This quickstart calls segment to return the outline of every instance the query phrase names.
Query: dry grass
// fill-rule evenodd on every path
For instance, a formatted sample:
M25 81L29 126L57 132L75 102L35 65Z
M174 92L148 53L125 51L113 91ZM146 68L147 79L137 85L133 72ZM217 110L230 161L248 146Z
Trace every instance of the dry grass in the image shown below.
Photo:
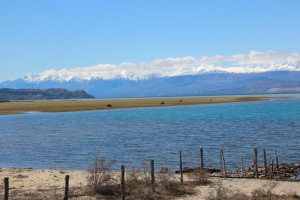
M133 199L146 200L169 199L174 199L177 197L181 196L194 194L194 186L186 184L180 184L179 180L175 178L175 174L166 168L166 170L156 173L155 180L155 191L152 191L150 173L150 165L144 162L139 168L134 168L128 171L125 179L126 197L128 199Z
M206 199L207 200L295 200L300 199L299 195L293 194L278 195L274 193L274 188L276 188L278 184L278 182L274 181L270 181L269 183L259 188L252 191L250 196L248 196L244 194L239 191L235 191L235 192L229 190L223 186L221 182L217 184L217 186L214 191L210 192Z
M198 169L194 169L192 173L188 174L188 176L190 179L192 184L199 185L207 185L211 183L212 182L208 180L207 175L207 171L205 169L197 168Z
M60 192L58 188L54 187L53 188L47 189L38 189L35 191L26 190L22 189L16 189L11 192L10 191L9 198L11 200L58 200L63 199L63 195L62 192Z
M207 184L206 180L205 171L195 171L187 175L183 184L180 183L180 177L172 171L167 168L163 168L155 173L155 192L151 191L150 170L149 163L145 161L142 165L133 168L127 167L125 173L125 181L126 199L149 199L165 199L169 200L178 199L185 200L189 199L226 200L267 200L271 199L280 200L296 200L300 199L297 185L293 182L277 181L272 180L268 181L252 179L246 179L239 182L240 185L245 181L256 182L249 184L245 184L243 187L251 188L246 190L237 186L235 181L228 181L228 179L208 178L211 183L207 186L197 186ZM90 169L81 175L70 171L55 170L56 174L52 169L50 172L51 176L43 176L46 171L41 170L37 170L39 176L38 181L32 184L30 180L36 176L32 174L36 170L20 169L14 169L8 174L0 174L3 177L10 177L10 199L21 200L50 200L62 199L64 194L64 174L70 174L70 199L75 200L120 199L120 171L111 171L110 169L114 161L109 159L102 159L99 154L95 154L95 158L91 164ZM3 184L0 184L0 199L3 199L4 189ZM25 176L22 171L29 172L31 173ZM75 179L84 180L82 183ZM51 181L44 181L45 179Z
M154 190L152 189L150 173L150 164L143 161L140 167L139 167L126 170L125 177L125 187L126 199L152 200L157 199L173 199L176 197L180 196L193 194L194 185L185 184L181 184L177 179L176 181L174 174L168 170L162 171L156 174ZM88 170L88 177L87 191L86 195L92 196L98 199L118 199L121 193L120 188L120 177L110 170L115 161L102 159L97 152L95 159Z
M126 99L114 99L92 100L64 100L42 101L11 102L0 103L0 115L11 114L15 114L34 111L39 112L65 112L76 111L99 110L107 109L126 108L149 107L171 106L184 105L206 104L223 103L235 102L256 101L265 100L268 98L262 97L240 97L187 97L165 98L148 98ZM110 103L111 107L106 106Z

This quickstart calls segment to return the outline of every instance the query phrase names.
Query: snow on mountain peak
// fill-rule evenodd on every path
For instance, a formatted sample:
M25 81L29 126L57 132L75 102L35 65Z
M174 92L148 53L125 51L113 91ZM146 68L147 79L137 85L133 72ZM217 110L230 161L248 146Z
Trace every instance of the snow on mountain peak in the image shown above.
M246 54L238 54L227 56L218 55L211 57L206 56L198 59L189 56L172 58L158 59L151 62L137 63L122 63L117 65L113 64L100 64L95 66L85 67L79 67L71 69L54 70L54 69L49 70L36 74L27 74L23 79L28 82L40 82L50 80L61 82L66 82L74 79L83 81L95 79L99 79L108 80L121 78L131 80L141 80L148 79L152 77L165 77L187 75L194 75L206 73L258 73L270 71L300 71L300 54L292 53L269 51L260 52L258 51L251 51Z

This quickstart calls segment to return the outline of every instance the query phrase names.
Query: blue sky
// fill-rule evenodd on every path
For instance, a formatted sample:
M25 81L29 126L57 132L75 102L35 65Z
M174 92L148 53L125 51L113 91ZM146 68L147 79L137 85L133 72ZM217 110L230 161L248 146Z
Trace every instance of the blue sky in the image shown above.
M51 69L70 69L76 67L92 66L99 64L118 64L124 62L130 62L134 63L145 62L172 57L180 57L191 56L196 58L219 55L227 56L252 51L278 51L300 53L300 0L205 0L120 0L51 0L46 1L32 0L21 1L13 0L0 0L0 81L21 77L28 73L36 73Z

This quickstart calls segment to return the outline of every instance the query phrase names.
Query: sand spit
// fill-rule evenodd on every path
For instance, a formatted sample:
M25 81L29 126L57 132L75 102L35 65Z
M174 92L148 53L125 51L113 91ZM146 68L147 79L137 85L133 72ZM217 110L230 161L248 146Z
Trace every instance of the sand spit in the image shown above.
M61 112L80 111L97 110L110 109L129 108L152 107L172 106L185 105L207 104L224 103L236 102L259 101L269 99L266 97L257 97L235 96L229 97L191 97L157 98L116 99L80 100L70 100L36 101L28 101L8 102L4 102L0 103L0 115L11 114L17 114L29 112Z

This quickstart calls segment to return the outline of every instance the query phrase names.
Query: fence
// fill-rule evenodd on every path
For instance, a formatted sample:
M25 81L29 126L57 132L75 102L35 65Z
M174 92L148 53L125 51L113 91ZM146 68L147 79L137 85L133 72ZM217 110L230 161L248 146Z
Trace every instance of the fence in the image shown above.
M180 173L180 181L181 185L184 181L184 173L191 172L196 169L206 170L210 170L207 168L205 168L205 164L204 160L205 154L203 147L201 147L199 153L200 151L199 160L199 167L195 168L190 168L184 167L184 156L180 150L178 154L178 159L179 169L178 173ZM272 178L276 171L279 167L279 159L277 154L277 150L275 148L275 157L268 163L267 157L267 153L265 149L263 149L263 165L264 172L263 170L264 177L268 177ZM214 176L237 178L236 176L231 176L228 173L225 160L226 155L222 148L220 148L220 173ZM121 200L125 200L126 193L125 188L126 181L125 180L125 166L121 164L120 195ZM255 174L255 178L259 179L259 173L258 152L257 148L254 148L253 155L253 170ZM154 193L156 188L155 173L155 167L154 160L150 160L150 167L151 189ZM4 200L9 200L9 192L10 188L9 181L9 177L4 177ZM65 187L63 200L69 200L69 184L70 176L66 174L65 179ZM240 162L241 166L240 171L238 178L246 178L245 173L244 163L242 155L240 157Z

